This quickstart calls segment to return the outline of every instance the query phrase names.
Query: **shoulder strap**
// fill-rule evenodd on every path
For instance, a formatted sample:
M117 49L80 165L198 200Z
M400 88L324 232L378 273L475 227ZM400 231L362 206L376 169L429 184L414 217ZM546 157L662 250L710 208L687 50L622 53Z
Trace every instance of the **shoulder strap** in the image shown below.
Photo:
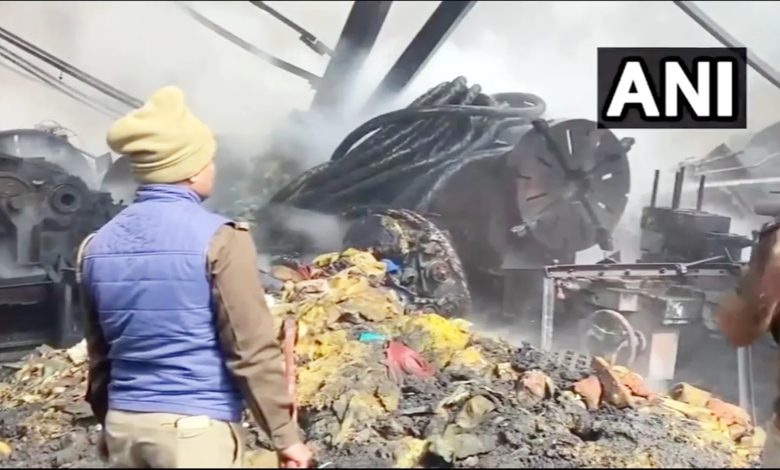
M82 271L83 259L85 255L87 244L93 239L97 232L93 232L86 236L79 246L76 255L76 269L75 273L76 279L77 284L81 284L82 278Z

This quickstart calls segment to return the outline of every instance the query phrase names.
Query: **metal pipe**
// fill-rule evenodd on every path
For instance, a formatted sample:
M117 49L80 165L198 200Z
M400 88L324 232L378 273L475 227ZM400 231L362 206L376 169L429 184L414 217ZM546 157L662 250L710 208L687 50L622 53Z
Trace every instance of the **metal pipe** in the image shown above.
M650 207L654 207L656 206L657 194L660 176L660 170L655 170L654 173L654 177L652 190L651 197Z
M0 46L0 57L13 64L23 71L29 74L29 78L34 78L60 92L102 114L112 118L116 118L122 115L122 112L102 103L68 84L52 76L39 67L11 51L4 46ZM19 70L8 67L17 72Z
M697 195L696 208L697 212L702 210L704 194L705 185L706 177L705 175L701 175L699 181L699 185Z
M728 33L691 1L673 1L676 5L714 37L725 46L731 48L746 48L746 46L741 43ZM754 70L778 88L780 88L780 73L767 63L762 60L754 53L754 49L747 48L747 62Z
M752 355L751 346L737 348L737 353L739 402L739 406L751 415L752 422L755 422L755 410L753 396L752 369Z
M540 348L544 351L550 351L552 348L554 317L555 293L555 283L553 279L545 275L543 279L543 291Z
M681 197L682 181L682 175L680 171L675 173L675 178L674 182L672 199L671 206L672 209L678 209L680 204Z
M366 0L354 2L349 14L344 24L333 54L318 86L310 110L336 110L348 103L353 91L353 85L376 42L392 5L392 1L381 1Z
M188 13L191 17L202 25L229 41L266 62L302 78L306 80L314 87L316 87L321 77L281 59L253 45L213 22L183 2L177 2L178 6Z
M372 94L364 108L370 111L380 107L384 100L401 93L408 84L412 81L460 22L476 3L476 1L452 0L442 1L401 55Z
M331 49L310 32L283 15L262 1L256 1L250 0L250 3L268 13L298 33L300 36L301 41L317 53L321 55L326 54L332 56L334 51Z
M26 41L4 28L0 27L0 38L8 42L39 59L84 83L126 105L131 108L140 107L144 102L123 92L61 60L49 53Z

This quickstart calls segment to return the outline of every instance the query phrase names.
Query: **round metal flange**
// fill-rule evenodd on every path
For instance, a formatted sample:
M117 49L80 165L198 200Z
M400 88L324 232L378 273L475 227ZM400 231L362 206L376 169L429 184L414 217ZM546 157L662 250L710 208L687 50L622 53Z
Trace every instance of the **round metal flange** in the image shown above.
M81 191L77 187L67 184L59 186L53 190L50 196L50 204L54 210L62 214L69 214L77 211L82 207L84 198Z
M552 250L574 253L601 243L616 226L625 209L630 188L630 170L625 150L620 141L610 130L597 128L596 123L588 120L576 119L555 122L535 121L507 157L508 170L515 177L517 206L523 225L514 229L515 233L528 235Z

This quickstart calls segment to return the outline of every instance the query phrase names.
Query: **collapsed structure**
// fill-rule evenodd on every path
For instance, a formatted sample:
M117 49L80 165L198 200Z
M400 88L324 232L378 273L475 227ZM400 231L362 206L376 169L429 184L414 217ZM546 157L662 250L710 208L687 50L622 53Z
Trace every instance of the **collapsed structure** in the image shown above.
M366 252L351 249L321 256L308 266L276 267L273 274L284 283L268 296L281 343L294 345L294 370L298 420L306 440L315 451L318 464L339 468L418 467L563 468L586 467L634 468L705 467L747 467L755 464L764 438L743 410L683 383L673 389L670 396L651 392L637 374L606 361L569 352L547 353L526 344L519 347L471 332L466 322L420 311L402 301L387 279L387 263ZM97 466L94 445L98 430L84 400L86 352L82 344L68 350L48 350L25 359L0 387L0 455L12 466ZM260 466L269 440L253 424L247 466Z

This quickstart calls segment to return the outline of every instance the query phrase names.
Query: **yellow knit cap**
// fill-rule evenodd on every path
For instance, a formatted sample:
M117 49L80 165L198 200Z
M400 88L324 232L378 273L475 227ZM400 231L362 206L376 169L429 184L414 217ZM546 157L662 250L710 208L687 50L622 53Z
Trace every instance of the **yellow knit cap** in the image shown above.
M107 137L108 146L116 153L126 155L130 160L134 174L141 183L175 183L183 181L196 175L211 162L216 151L216 141L211 130L190 111L186 104L182 90L172 85L157 90L143 106L129 113L115 122L109 131Z

